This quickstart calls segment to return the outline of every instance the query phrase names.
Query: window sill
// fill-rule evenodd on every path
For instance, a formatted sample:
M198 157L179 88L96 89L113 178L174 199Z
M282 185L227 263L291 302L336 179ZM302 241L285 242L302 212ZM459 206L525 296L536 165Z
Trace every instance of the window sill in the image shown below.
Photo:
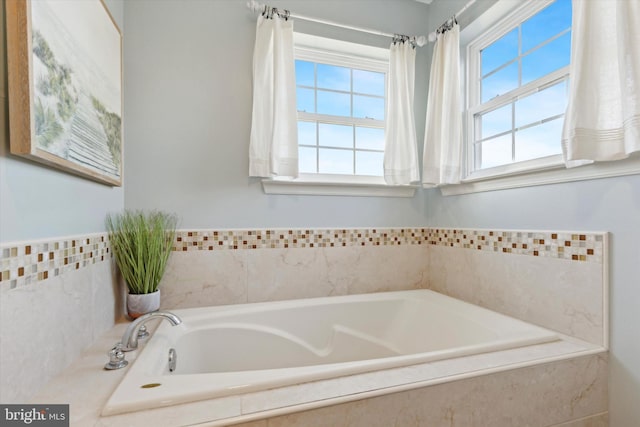
M441 193L445 196L466 194L498 190L570 182L629 175L640 174L640 154L635 154L626 159L617 161L596 163L568 169L562 164L543 170L523 171L507 173L497 175L465 179L461 184L447 185L440 187Z
M301 174L299 178L293 179L262 179L263 190L266 194L297 195L361 196L366 197L400 197L409 198L413 197L418 186L412 185L387 185L382 177L372 177L333 175L305 175Z

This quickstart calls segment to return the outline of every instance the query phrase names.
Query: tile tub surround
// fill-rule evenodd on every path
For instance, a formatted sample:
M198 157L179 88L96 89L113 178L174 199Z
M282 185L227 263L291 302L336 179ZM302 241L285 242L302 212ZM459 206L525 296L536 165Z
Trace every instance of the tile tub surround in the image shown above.
M102 233L85 236L78 236L29 242L7 243L0 244L0 285L2 289L8 287L12 289L61 275L67 272L88 267L99 262L111 260L111 255L107 235Z
M402 228L250 230L179 230L173 254L162 284L164 309L420 288L430 288L538 324L606 346L606 337L599 338L606 327L606 300L606 233L475 230L407 227ZM30 355L18 364L30 376L14 394L0 393L1 400L30 396L49 378L72 360L72 354L89 345L97 332L112 324L121 305L119 292L114 286L111 256L106 233L41 241L0 244L0 291L2 295L2 321L0 335L3 346L1 364L6 367L23 353ZM77 327L70 346L57 327L58 319L67 319L71 314ZM50 353L60 353L44 363L30 340L34 337L50 344ZM95 305L98 309L85 312L86 306L78 307L86 298L88 292L98 295L105 293ZM32 313L33 322L10 326L24 312ZM546 274L545 261L555 265L557 276L538 280ZM92 319L99 313L95 326L89 327L76 319ZM604 298L604 310L595 313ZM573 298L578 304L562 305Z
M105 349L121 336L127 324L118 324L104 335L72 365L47 385L32 401L71 404L71 425L98 425L102 426L141 425L174 426L196 424L222 426L245 423L249 426L305 426L324 425L347 426L427 425L510 426L517 425L548 426L601 416L607 412L607 353L597 346L567 337L561 341L515 349L366 373L268 390L101 418L100 413L109 396L127 370L104 371ZM134 363L137 352L127 353L127 359ZM591 424L568 424L573 427L585 427Z
M114 325L116 319L123 315L116 309L122 305L118 301L119 291L110 262L97 262L78 269L73 269L34 283L21 285L13 289L8 286L0 286L0 399L2 403L24 403L61 371L75 361L81 353Z
M234 424L238 427L287 427L291 426L308 427L338 426L361 427L410 426L433 426L504 427L523 426L582 427L609 424L598 424L606 414L607 402L606 357L591 356L572 360L540 365L445 383L404 392L391 394L246 423ZM586 421L582 415L586 415L593 421Z
M174 253L183 252L231 251L261 249L304 249L361 247L436 246L463 248L475 251L564 259L581 262L602 264L605 257L606 233L576 232L480 230L408 227L401 228L323 229L264 229L242 230L178 230L174 244ZM0 243L0 286L12 288L44 280L74 269L78 270L111 258L107 233L87 235L31 242Z
M350 294L425 288L427 283L425 265L428 249L426 242L429 230L425 228L410 227L406 228L327 229L189 230L178 230L173 253L161 284L163 295L162 304L163 308L183 308Z
M473 251L457 247L431 246L429 253L429 283L428 288L538 325L606 347L608 346L608 326L607 273L606 264L601 262L578 262L563 258L518 256L500 252Z
M567 260L569 270L581 264L602 266L605 255L605 235L601 233L448 229L411 227L407 228L208 230L178 230L174 250L162 283L164 308L185 308L201 306L287 299L421 288L428 288L437 263L428 264L429 254L441 248L459 248L462 254L482 253L521 258L523 263L540 263L539 259ZM468 283L476 276L471 270L465 273Z
M429 248L425 245L405 245L401 246L380 246L289 249L173 252L160 286L162 290L162 307L167 308L185 308L217 305L353 294L426 288L427 284L426 260Z

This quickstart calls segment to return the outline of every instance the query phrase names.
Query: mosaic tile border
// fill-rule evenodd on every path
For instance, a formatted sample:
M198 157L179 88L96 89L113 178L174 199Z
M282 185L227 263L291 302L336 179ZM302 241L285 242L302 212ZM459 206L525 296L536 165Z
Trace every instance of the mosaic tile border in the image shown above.
M111 258L107 233L83 237L78 237L30 243L9 244L0 246L0 284L9 283L9 288L13 289L18 286L26 285L58 276L67 272L80 269Z
M549 257L584 262L603 263L606 235L602 233L549 232L430 228L363 228L359 229L264 229L242 230L178 230L173 250L181 252L251 249L323 248L330 247L424 245L433 245L532 256ZM87 236L26 243L0 245L0 285L8 285L10 289L58 276L66 272L86 267L112 258L106 233Z
M528 231L504 231L461 229L446 229L430 228L428 234L428 244L433 245L480 250L486 251L555 258L603 264L605 235L600 233L550 232Z
M293 248L310 248L360 246L386 246L416 244L426 244L428 228L372 228L370 229L266 229L244 230L209 230L187 231L182 230L177 232L174 251L217 250L255 249L278 248L282 249Z
M603 263L604 235L600 233L482 230L464 229L416 228L372 228L370 229L296 229L216 230L178 231L173 251L206 251L275 248L283 249L290 248L337 247L356 246L383 246L424 244L453 247L534 256L549 257L579 261Z

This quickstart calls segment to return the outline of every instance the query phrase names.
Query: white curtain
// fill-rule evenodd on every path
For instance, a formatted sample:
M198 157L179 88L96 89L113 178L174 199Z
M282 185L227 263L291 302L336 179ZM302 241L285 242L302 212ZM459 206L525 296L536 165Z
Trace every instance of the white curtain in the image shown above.
M640 1L597 1L573 0L572 45L569 101L563 130L562 145L566 163L569 167L593 161L607 161L625 158L633 152L640 151Z
M439 34L435 43L431 67L426 118L423 160L423 170L422 181L424 186L432 186L459 183L461 172L461 131L462 121L460 75L459 32L459 25L455 22L450 30Z
M259 16L257 21L253 63L253 99L252 122L250 140L250 176L265 177L283 176L288 177L298 177L298 149L295 74L293 39L293 22L279 17L275 12L272 17Z
M388 98L385 119L385 129L384 177L387 184L402 185L419 182L419 170L414 111L415 54L415 49L409 41L394 41L390 48L390 61Z

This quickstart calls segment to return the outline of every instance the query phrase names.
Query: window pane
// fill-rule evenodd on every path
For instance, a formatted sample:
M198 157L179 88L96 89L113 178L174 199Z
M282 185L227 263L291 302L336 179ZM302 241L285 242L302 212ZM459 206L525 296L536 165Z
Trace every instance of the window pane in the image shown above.
M356 137L356 148L365 149L384 150L385 140L385 136L384 129L375 128L359 127L355 127Z
M522 83L523 85L570 64L571 37L570 32L534 51L530 54L522 58Z
M315 94L313 89L307 89L297 88L296 91L296 108L300 111L305 111L308 113L315 113Z
M522 52L524 53L550 38L571 27L572 12L571 5L571 0L558 0L526 21L522 25Z
M319 146L353 148L353 126L337 125L321 123L319 126Z
M351 150L325 149L319 149L319 173L351 174L353 174L353 156L354 152Z
M316 148L304 147L299 147L299 173L317 173L316 152L317 154Z
M368 71L353 69L353 91L359 93L383 96L385 95L385 77L384 73L380 73Z
M483 76L502 65L518 56L518 28L516 28L481 51L481 60L482 74Z
M509 104L481 116L481 140L489 137L512 129L512 104Z
M299 85L309 86L314 87L314 63L300 60L296 60L295 62L296 84Z
M356 174L361 175L383 176L383 163L384 153L378 152L362 152L358 151L356 154Z
M555 120L520 131L516 132L515 161L522 161L561 153L561 136L564 119L560 118Z
M349 68L342 67L324 64L317 64L317 87L334 90L351 91L351 75Z
M518 62L516 61L505 68L483 79L481 88L482 96L482 101L483 103L495 97L503 94L518 87Z
M384 99L365 96L353 95L353 117L362 118L368 118L378 120L384 120Z
M324 114L351 117L350 94L345 94L318 90L317 93L318 100L317 101L317 112L320 114Z
M296 93L297 111L301 111L305 112L314 113L315 111L314 90L312 89L297 88Z
M525 125L540 121L550 117L564 113L566 108L567 94L567 84L565 80L555 85L516 101L516 127L521 127Z
M316 123L310 122L298 121L298 145L316 145Z
M480 169L492 167L512 163L512 146L511 133L503 136L485 141L481 143L476 144L476 149L481 149L481 156L480 154L481 162Z

